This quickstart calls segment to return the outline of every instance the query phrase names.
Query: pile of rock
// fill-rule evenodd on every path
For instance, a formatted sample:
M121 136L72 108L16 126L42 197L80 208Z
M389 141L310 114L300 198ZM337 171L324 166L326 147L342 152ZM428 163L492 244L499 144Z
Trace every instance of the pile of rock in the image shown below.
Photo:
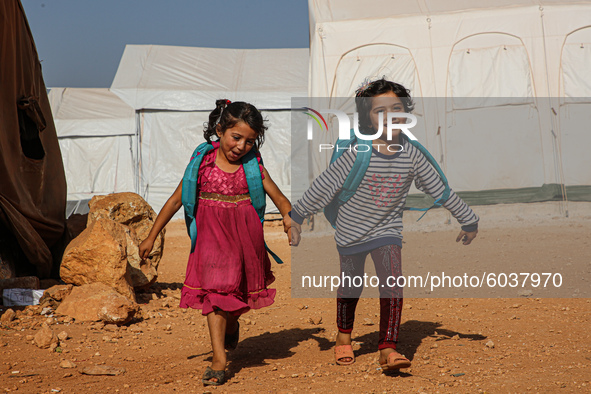
M117 193L105 196L95 196L89 203L90 210L86 229L68 245L64 253L60 269L60 277L64 282L75 286L67 297L60 296L59 303L51 295L45 301L52 299L54 308L58 304L56 312L84 321L101 320L108 323L126 324L140 308L136 303L135 289L148 287L157 280L157 269L162 255L164 242L164 230L157 238L148 259L142 261L139 256L139 245L148 235L156 218L156 214L146 201L135 193ZM55 294L57 290L49 293Z

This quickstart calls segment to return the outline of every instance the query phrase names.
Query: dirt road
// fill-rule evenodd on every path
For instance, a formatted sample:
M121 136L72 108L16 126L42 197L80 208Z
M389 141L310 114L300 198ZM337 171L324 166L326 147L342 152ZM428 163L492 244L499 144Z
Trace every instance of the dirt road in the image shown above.
M17 312L17 320L0 325L0 389L7 392L40 393L176 393L233 392L308 393L361 392L365 393L400 392L425 393L591 392L591 300L586 298L406 298L403 310L399 350L413 362L411 368L387 375L381 372L377 363L378 300L362 299L358 305L356 327L353 333L356 362L350 367L335 366L333 351L335 332L335 299L313 298L291 298L291 252L278 228L268 227L268 245L286 261L284 265L274 265L278 294L274 306L243 315L240 346L229 355L229 382L220 388L202 387L201 376L211 357L205 318L197 311L178 308L189 244L181 220L169 224L158 283L137 296L142 310L141 317L128 326L118 327L94 323L65 323L63 316L44 317L35 306ZM403 253L403 267L417 261L470 259L488 267L499 266L499 258L516 263L535 255L540 264L563 266L569 264L589 269L591 262L591 222L588 218L558 219L519 224L512 227L500 226L482 229L474 244L467 247L454 243L458 230L406 232ZM46 320L56 334L65 331L68 336L55 353L32 345L32 337ZM124 368L125 372L116 376L94 376L80 373L84 368L95 365ZM303 239L302 246L333 243L330 236ZM76 368L64 368L59 364L64 360L74 362Z

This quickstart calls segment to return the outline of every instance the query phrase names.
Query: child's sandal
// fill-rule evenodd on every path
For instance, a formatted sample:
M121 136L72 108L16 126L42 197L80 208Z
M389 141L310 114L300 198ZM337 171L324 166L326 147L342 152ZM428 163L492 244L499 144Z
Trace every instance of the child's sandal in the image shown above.
M335 362L339 365L352 365L355 361L355 357L353 352L352 345L339 345L335 347ZM350 360L343 360L348 358Z
M216 386L223 385L226 381L225 370L214 370L208 366L205 371L204 376L203 374L202 381L204 386L211 386L209 385ZM217 379L217 381L210 380L212 379Z
M383 371L396 370L403 368L409 368L411 365L411 363L406 357L395 351L394 351L387 355L387 362L380 365Z

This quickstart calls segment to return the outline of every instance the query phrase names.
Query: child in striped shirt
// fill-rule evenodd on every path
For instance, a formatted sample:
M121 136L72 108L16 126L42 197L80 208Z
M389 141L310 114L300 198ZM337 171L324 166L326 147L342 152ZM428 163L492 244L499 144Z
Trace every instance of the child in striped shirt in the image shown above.
M371 254L380 283L386 283L386 277L397 277L401 275L402 216L407 196L413 180L418 189L437 199L443 195L445 186L436 172L422 153L409 142L399 129L393 130L390 140L387 134L387 112L411 112L414 107L409 91L401 85L382 78L359 88L356 92L356 104L359 117L359 130L365 134L376 134L382 125L383 134L372 142L372 152L369 166L355 194L338 209L335 238L340 258L341 277L363 276L366 256ZM355 149L347 150L321 174L293 207L291 214L294 246L299 242L300 226L304 219L328 205L340 190L352 168L356 157ZM401 288L384 286L380 288L379 362L384 371L410 367L411 363L406 357L396 351L403 301ZM355 361L351 343L351 333L353 329L356 305L363 289L342 281L337 293L337 322L338 332L335 349L335 360L338 365L350 365ZM468 246L476 236L479 217L451 190L448 200L443 204L460 223L461 229L456 241ZM403 124L407 122L405 117L392 119L394 123Z

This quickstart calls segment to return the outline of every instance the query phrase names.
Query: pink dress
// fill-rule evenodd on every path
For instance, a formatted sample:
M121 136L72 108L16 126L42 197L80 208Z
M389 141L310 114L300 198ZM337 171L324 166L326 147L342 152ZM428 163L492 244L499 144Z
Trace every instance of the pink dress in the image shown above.
M197 236L195 250L190 254L186 274L186 278L182 291L180 307L187 308L202 309L203 316L217 309L237 315L243 314L252 308L257 309L271 305L274 301L276 290L267 288L275 279L271 270L271 265L264 243L263 226L249 198L236 202L229 202L211 198L211 193L227 196L243 195L249 192L244 170L241 165L235 173L226 173L215 165L217 148L205 156L199 170L199 198L196 210Z

